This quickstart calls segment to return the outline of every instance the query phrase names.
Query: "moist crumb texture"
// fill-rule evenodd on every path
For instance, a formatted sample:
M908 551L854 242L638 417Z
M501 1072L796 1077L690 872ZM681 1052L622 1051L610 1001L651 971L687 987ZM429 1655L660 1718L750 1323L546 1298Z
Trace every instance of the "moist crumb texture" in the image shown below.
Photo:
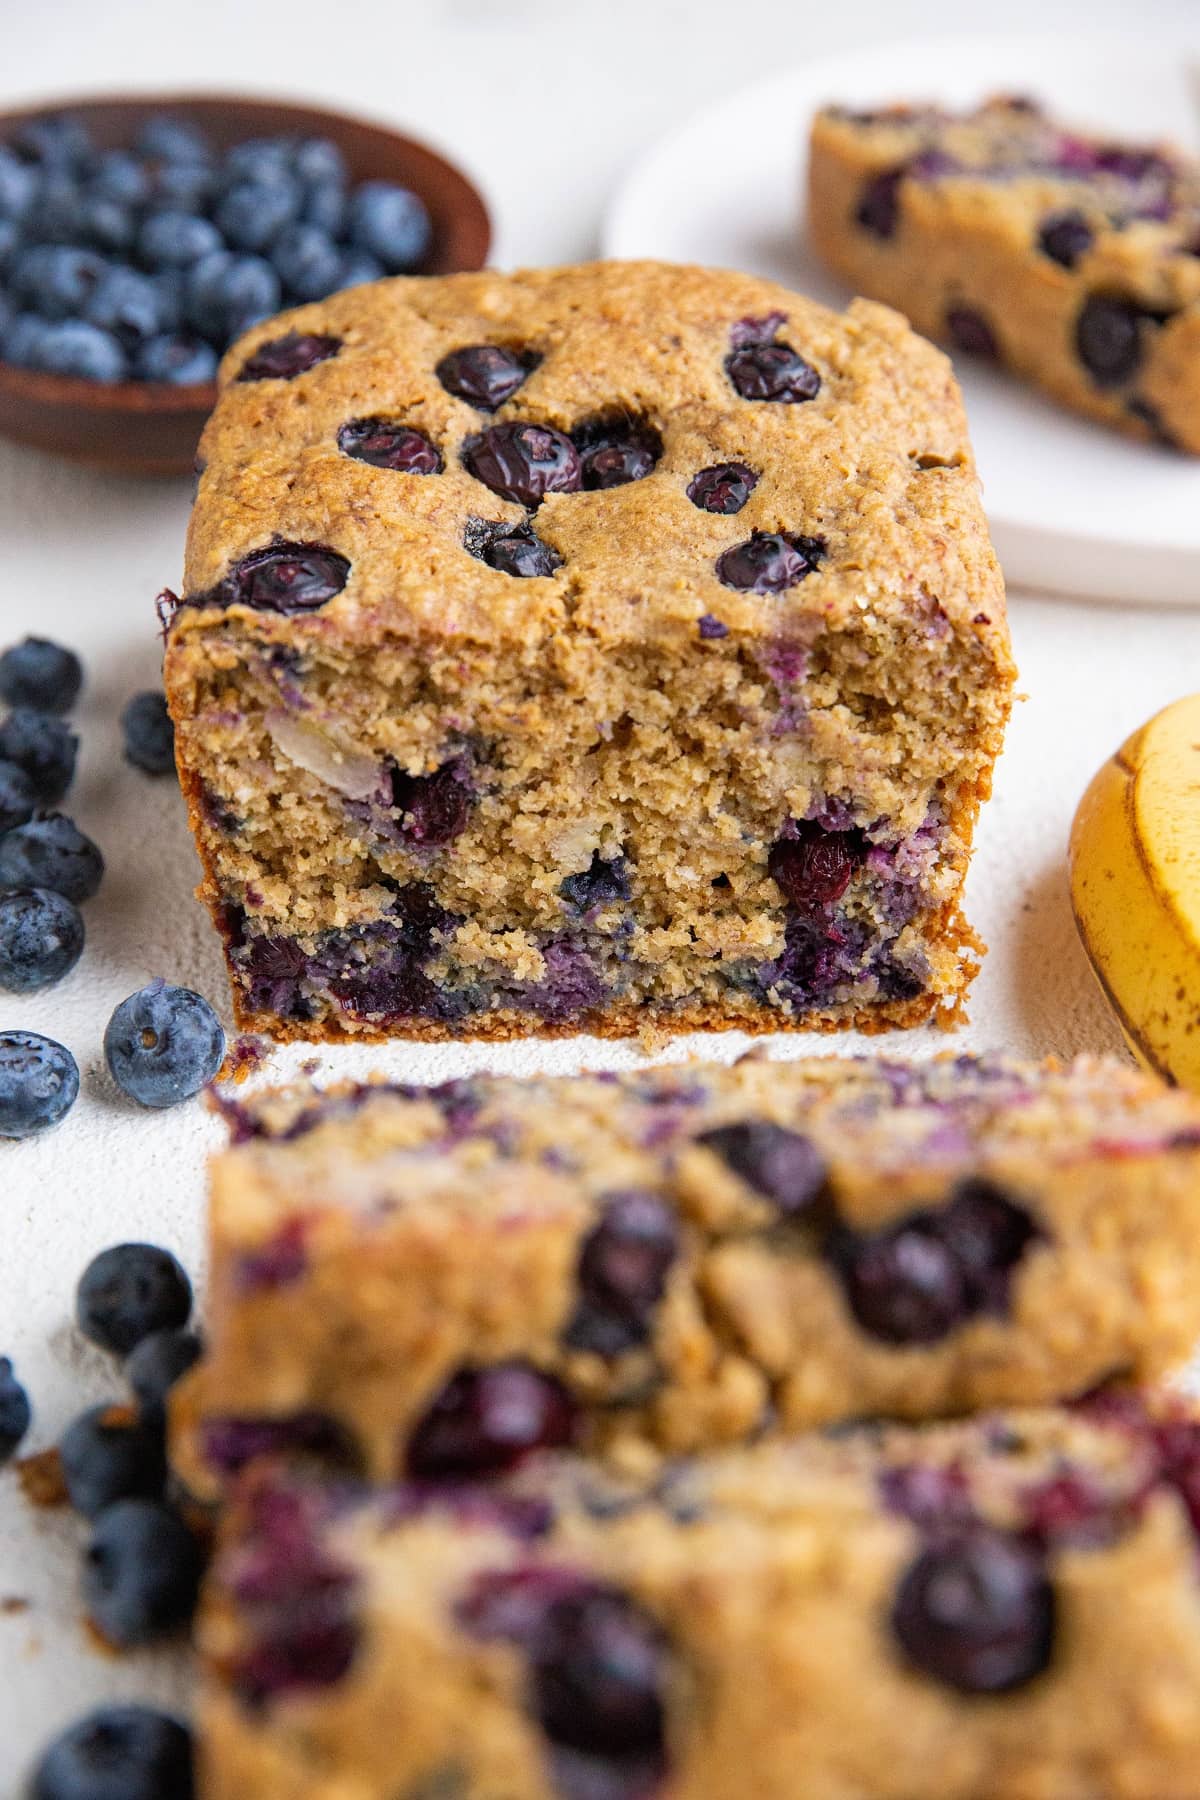
M634 1074L515 1080L481 1077L424 1090L378 1086L284 1090L226 1104L236 1143L213 1166L208 1357L175 1394L175 1459L190 1489L205 1493L270 1449L326 1456L375 1480L494 1477L538 1449L571 1445L633 1468L719 1445L882 1414L915 1419L1078 1394L1114 1376L1150 1379L1185 1360L1200 1307L1200 1102L1118 1064L1030 1065L992 1056L909 1065L871 1059L687 1064Z
M826 107L814 120L810 144L808 231L820 254L853 288L899 307L918 329L1033 380L1067 405L1129 433L1200 455L1200 163L1169 146L1124 143L1075 131L1025 99L999 98L957 116L930 106L896 106L872 112Z
M397 280L351 291L255 329L225 358L222 397L204 436L182 601L167 604L166 678L180 771L205 872L202 891L226 944L239 1024L282 1037L479 1036L698 1027L883 1027L957 1018L981 949L958 905L975 822L1001 743L1013 682L1001 580L987 534L958 391L946 360L882 306L857 301L841 316L755 278L651 264L606 264L535 273ZM323 349L282 376L254 374L279 332Z
M617 1478L573 1458L537 1460L490 1492L402 1485L371 1496L259 1470L228 1518L202 1616L201 1789L212 1800L648 1800L1009 1800L1192 1800L1200 1751L1200 1619L1195 1576L1200 1427L1182 1407L1112 1396L1062 1410L997 1412L957 1425L860 1429L672 1464L649 1479Z

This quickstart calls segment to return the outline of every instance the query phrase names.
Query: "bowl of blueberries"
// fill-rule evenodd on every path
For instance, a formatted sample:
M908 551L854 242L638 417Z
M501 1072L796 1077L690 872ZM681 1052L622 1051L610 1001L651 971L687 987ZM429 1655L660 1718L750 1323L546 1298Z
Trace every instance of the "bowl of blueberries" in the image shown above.
M26 445L122 473L173 474L191 470L199 433L215 399L219 357L246 328L277 312L389 274L440 274L483 267L491 238L485 201L465 175L427 147L378 125L299 105L221 96L87 100L0 114L0 434Z

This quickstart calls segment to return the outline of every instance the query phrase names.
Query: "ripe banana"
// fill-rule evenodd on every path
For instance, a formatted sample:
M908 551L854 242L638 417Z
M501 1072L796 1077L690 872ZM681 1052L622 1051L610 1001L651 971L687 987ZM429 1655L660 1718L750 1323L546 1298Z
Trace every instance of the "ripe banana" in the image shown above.
M1134 1054L1168 1080L1200 1091L1200 694L1166 707L1131 737L1092 780L1075 815L1070 842L1070 882L1073 908L1083 944Z

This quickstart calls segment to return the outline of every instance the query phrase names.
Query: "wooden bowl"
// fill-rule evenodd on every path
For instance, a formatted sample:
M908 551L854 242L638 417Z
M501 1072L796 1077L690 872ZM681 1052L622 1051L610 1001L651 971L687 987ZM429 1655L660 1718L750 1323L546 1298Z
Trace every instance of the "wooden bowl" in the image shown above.
M464 174L432 150L381 125L307 106L232 96L169 95L61 100L0 114L0 144L27 121L52 112L79 116L100 148L129 146L147 115L167 111L201 127L220 151L250 137L292 135L328 137L342 150L354 182L373 177L398 182L418 193L428 209L434 226L434 246L419 273L438 274L479 269L485 263L491 239L490 219L482 196ZM123 474L175 474L191 472L198 436L216 398L216 384L175 385L141 382L105 384L22 369L0 362L0 436L80 462Z

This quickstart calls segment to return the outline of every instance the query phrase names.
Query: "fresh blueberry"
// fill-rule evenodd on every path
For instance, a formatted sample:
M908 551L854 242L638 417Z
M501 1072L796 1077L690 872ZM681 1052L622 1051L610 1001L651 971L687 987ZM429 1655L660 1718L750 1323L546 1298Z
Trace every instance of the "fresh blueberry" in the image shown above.
M19 222L25 218L34 202L38 185L37 171L7 147L0 144L0 217Z
M349 173L345 158L337 145L327 138L312 137L297 141L292 153L291 166L295 174L306 184L332 183L345 186Z
M53 890L37 888L20 888L0 892L0 988L13 992L32 992L58 983L75 967L83 951L85 931L81 915L72 902Z
M98 194L85 194L79 203L79 226L82 237L99 252L107 256L119 256L128 253L134 242L137 231L137 223L131 210L119 202Z
M137 247L139 258L148 268L189 267L222 248L222 233L213 222L199 215L170 208L149 214L138 233Z
M67 713L77 701L83 680L82 664L74 652L50 640L27 636L24 640L8 648L0 657L0 696L8 705L33 708L44 713Z
M582 1245L578 1268L579 1306L565 1333L569 1345L611 1357L650 1341L655 1311L666 1289L667 1277L680 1249L679 1225L672 1206L657 1194L632 1190L600 1197L601 1217Z
M385 181L374 180L362 183L352 195L350 206L350 235L355 245L377 257L390 274L414 270L431 249L433 237L432 224L427 210L420 198L408 189Z
M271 259L287 290L298 301L311 301L323 298L338 289L343 254L325 231L315 224L299 222L288 226L280 233L271 246Z
M1077 209L1067 209L1051 215L1043 222L1038 235L1038 244L1044 254L1065 268L1072 269L1092 245L1094 234L1087 217Z
M284 543L272 545L242 558L210 594L202 596L198 603L222 605L243 604L252 608L286 615L315 610L344 590L351 568L348 560L326 546Z
M12 1361L7 1357L0 1357L0 1467L11 1459L23 1440L31 1422L32 1411L26 1390L15 1376Z
M562 556L534 533L528 525L489 533L479 552L480 559L492 568L515 578L550 577L562 564Z
M214 213L216 227L232 248L251 253L265 253L282 231L299 217L304 195L298 183L286 174L270 181L244 181L227 188L218 202Z
M380 262L366 252L352 248L343 252L337 285L339 291L349 288L374 282L382 278L386 272Z
M225 1056L225 1036L217 1016L208 1001L191 990L170 986L159 978L129 997L116 1008L105 1031L104 1048L107 1065L119 1088L142 1106L158 1109L174 1106L198 1093L218 1073Z
M978 309L959 303L948 308L945 316L947 333L952 343L963 352L989 360L998 360L1000 354L998 341L991 325Z
M41 341L48 327L47 321L33 311L20 311L14 313L9 322L4 328L3 345L3 360L16 367L36 368L40 353Z
M839 831L830 830L812 820L794 821L790 828L791 835L776 840L771 846L768 857L768 871L791 906L801 913L815 915L840 900L848 888L855 871L867 855L868 843L862 833L855 828Z
M127 1407L100 1404L79 1415L64 1434L59 1447L60 1464L70 1504L81 1515L93 1520L115 1501L133 1498L160 1499L166 1484L167 1466L162 1430L139 1421Z
M13 135L12 144L21 156L48 169L71 171L82 169L92 155L91 139L86 127L80 119L68 114L46 114L24 122Z
M52 171L45 174L39 187L36 207L26 227L35 230L40 241L53 246L76 247L83 235L83 193L73 174Z
M289 140L282 138L258 138L244 140L228 149L224 161L223 174L227 187L245 181L271 183L285 180L291 177L294 147Z
M758 481L758 476L743 463L726 463L714 465L699 472L688 485L687 494L690 501L701 510L716 514L731 515L741 511Z
M75 1304L76 1323L85 1337L102 1348L124 1357L152 1333L185 1327L191 1312L192 1290L187 1275L175 1257L159 1247L141 1242L113 1245L92 1259L78 1282Z
M696 1141L717 1155L733 1171L786 1218L808 1217L827 1195L828 1170L824 1159L809 1137L765 1119L751 1119L715 1127L700 1134Z
M855 212L855 220L865 230L877 238L888 240L894 237L899 220L899 186L908 171L903 167L882 171L869 178L862 191Z
M199 338L169 333L153 337L139 347L135 355L134 372L139 380L180 385L206 384L215 380L218 363L217 354L211 346Z
M342 426L338 433L338 445L343 454L377 467L415 475L428 475L440 472L443 467L441 455L425 434L409 426L381 418L366 418L352 421Z
M0 887L48 887L78 905L95 895L104 874L104 860L90 837L86 837L60 812L50 812L18 826L0 838Z
M208 138L201 128L178 116L156 113L148 116L140 126L134 140L134 150L145 160L187 164L207 162L212 152Z
M48 324L38 343L35 366L48 373L84 379L110 385L123 381L128 376L128 359L116 337L81 319L70 319L58 323Z
M1086 299L1076 320L1075 339L1077 355L1099 387L1117 386L1130 379L1140 366L1144 352L1144 329L1151 315L1130 301L1114 296L1093 294Z
M106 263L91 250L65 244L38 244L20 253L15 260L11 271L10 286L15 297L47 320L56 321L78 318L105 273Z
M150 200L152 188L150 177L142 160L129 151L118 149L101 152L97 159L88 183L88 192L93 196L115 202L127 209L140 207Z
M1024 1685L1046 1669L1052 1654L1055 1619L1054 1594L1039 1553L1019 1538L978 1525L927 1547L904 1573L892 1612L892 1626L906 1655L924 1673L963 1693L1000 1694Z
M56 1738L44 1753L32 1777L28 1800L195 1800L192 1742L186 1726L172 1717L140 1706L123 1705L102 1708L84 1717Z
M574 1436L576 1408L560 1382L523 1362L511 1362L482 1369L465 1369L452 1378L411 1433L407 1456L408 1473L417 1479L435 1481L484 1479L507 1472L535 1450L564 1447Z
M164 209L192 214L207 213L217 189L217 180L212 164L200 161L163 162L153 173L153 201Z
M130 1355L125 1367L125 1374L144 1419L157 1424L163 1418L167 1397L173 1387L198 1361L203 1351L203 1341L197 1333L183 1329L163 1329L143 1338Z
M614 903L627 901L632 897L628 871L623 856L605 858L596 850L587 869L565 877L559 887L559 893L568 904L584 915Z
M244 364L238 375L238 381L252 381L264 379L293 379L338 354L343 341L337 337L321 334L304 334L289 332L282 337L260 344Z
M571 436L579 452L582 469L582 484L585 490L604 490L644 478L652 472L661 454L663 441L656 429L645 423L617 421L598 421L577 427Z
M571 440L556 429L527 422L515 422L494 425L466 445L462 460L471 475L503 498L533 508L549 493L578 491L582 485L582 469L579 455Z
M21 243L21 229L17 222L0 217L0 276L6 276L15 259ZM4 330L14 315L15 303L6 290L0 287L0 330Z
M345 186L338 180L320 180L305 184L301 215L301 222L318 228L331 239L341 240L344 235L348 216L348 196Z
M107 270L89 298L84 315L88 322L113 335L126 350L133 350L165 329L169 320L163 292L153 278L123 265L116 265Z
M16 706L0 724L0 763L15 764L31 782L36 801L43 806L53 806L60 802L73 780L79 738L63 719L25 706ZM0 830L7 828L3 823L4 802L0 797ZM12 818L10 825L24 821Z
M209 253L189 268L185 285L185 306L189 322L202 336L222 346L251 325L279 310L281 295L280 279L269 262L259 257L237 255L223 248Z
M62 1045L37 1033L21 1030L0 1031L0 1138L24 1138L57 1125L73 1105L79 1090L79 1071L74 1057Z
M174 728L167 707L165 696L160 690L149 690L133 695L120 714L125 758L133 766L151 775L166 775L175 773Z
M97 846L64 815L52 812L35 818L0 837L0 888L8 887L52 889L77 905L95 896L104 872L104 860Z
M746 400L791 404L812 401L820 391L821 381L818 372L787 343L772 341L746 344L733 350L725 361L726 371L735 390Z
M725 551L717 560L716 573L722 584L736 590L759 594L780 593L795 585L817 569L826 548L822 539L800 535L755 531L749 539Z
M446 390L479 410L493 412L503 405L523 384L537 361L535 357L497 345L482 344L464 347L449 353L437 364L435 372L439 381Z
M32 816L36 804L37 796L29 775L20 767L11 761L0 759L0 832L5 832L28 821Z
M162 1503L145 1499L124 1499L109 1506L97 1517L84 1560L83 1596L90 1619L105 1641L121 1650L153 1642L186 1624L194 1611L204 1561L200 1547L177 1513Z

